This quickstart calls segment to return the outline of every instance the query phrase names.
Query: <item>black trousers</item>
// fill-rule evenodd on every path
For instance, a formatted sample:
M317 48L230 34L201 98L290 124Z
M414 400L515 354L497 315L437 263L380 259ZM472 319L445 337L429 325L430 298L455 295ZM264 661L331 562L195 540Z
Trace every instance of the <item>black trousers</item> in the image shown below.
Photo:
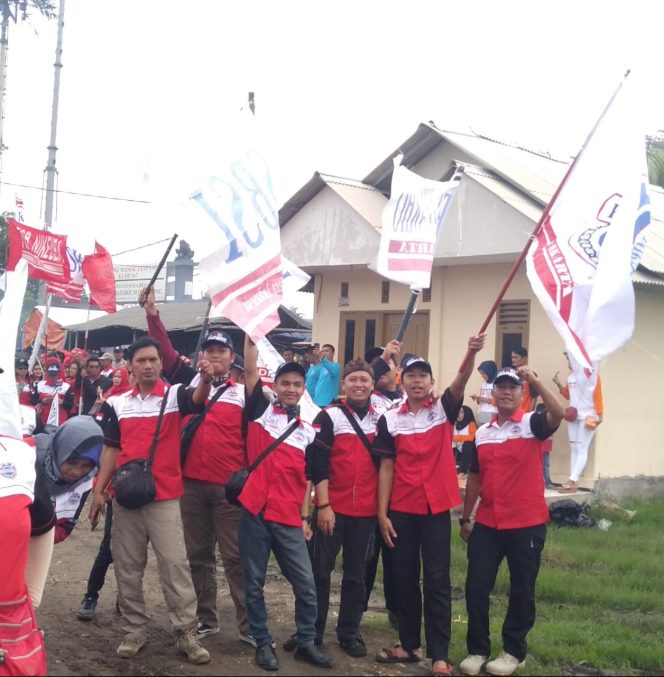
M465 590L468 619L467 647L470 654L491 656L491 647L489 627L489 602L501 561L507 559L510 577L509 605L502 629L503 649L520 661L525 659L527 652L526 636L535 623L536 616L535 599L535 589L542 551L546 537L546 525L542 525L518 529L498 530L476 523L470 537L467 550L468 568Z
M378 564L379 559L382 554L383 574L383 588L386 610L393 613L397 614L397 596L393 560L393 554L392 549L387 546L383 540L378 525L375 532L373 553L367 563L365 581L365 612L368 608L368 604L374 587Z
M389 516L397 535L393 555L394 571L398 574L396 578L398 598L397 609L399 624L399 636L402 647L409 652L420 647L422 611L424 605L424 616L427 656L433 660L448 660L448 655L451 632L450 528L450 513L419 515L394 511L390 511ZM421 568L423 572L423 605L420 584L420 572Z
M334 532L331 536L325 535L315 527L311 553L314 577L316 586L318 610L316 624L316 638L321 639L324 633L329 608L330 580L338 553L343 547L343 569L339 613L336 630L339 641L348 641L360 636L360 624L365 606L365 584L366 564L374 549L375 517L351 517L336 513ZM314 525L317 516L314 512Z
M86 596L97 600L99 596L99 592L102 588L105 582L105 577L108 569L113 560L111 552L112 505L111 501L106 502L106 508L104 528L104 534L96 557L88 578L88 586Z

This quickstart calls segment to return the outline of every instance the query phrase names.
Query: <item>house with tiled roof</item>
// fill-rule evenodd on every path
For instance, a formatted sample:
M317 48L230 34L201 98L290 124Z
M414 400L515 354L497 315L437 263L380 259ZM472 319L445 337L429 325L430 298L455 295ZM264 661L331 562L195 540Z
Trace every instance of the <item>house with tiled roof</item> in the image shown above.
M436 247L431 287L424 291L404 339L404 350L428 356L441 389L452 380L464 355L467 338L477 331L508 274L568 167L569 161L479 136L438 129L433 123L422 124L361 181L317 173L279 210L283 253L313 277L314 308L313 340L335 344L340 363L364 354L367 348L384 344L394 336L409 297L409 287L383 279L366 267L378 254L382 210L389 196L394 156L403 154L403 164L425 178L440 180L458 163L465 167L457 194ZM601 368L605 408L604 421L599 429L580 485L618 495L664 486L664 419L660 394L664 370L664 190L651 187L652 219L646 249L634 279L636 295L636 327L632 340L605 360ZM523 345L529 349L530 364L548 383L556 372L566 373L562 342L533 293L522 265L488 329L487 344L479 359L493 359L500 365L507 363L513 346ZM551 465L553 481L563 482L569 475L569 450L564 424L555 437ZM468 384L467 395L479 392L479 374Z

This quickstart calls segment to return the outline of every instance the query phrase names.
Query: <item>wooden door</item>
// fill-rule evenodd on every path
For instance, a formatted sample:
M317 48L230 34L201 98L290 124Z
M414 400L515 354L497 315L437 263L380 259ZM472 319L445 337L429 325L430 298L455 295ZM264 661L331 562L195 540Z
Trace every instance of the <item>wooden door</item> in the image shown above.
M401 353L402 357L405 353L411 353L428 359L429 335L429 313L428 312L418 312L411 316L403 341ZM382 319L382 345L384 345L395 337L401 323L403 313L384 313Z

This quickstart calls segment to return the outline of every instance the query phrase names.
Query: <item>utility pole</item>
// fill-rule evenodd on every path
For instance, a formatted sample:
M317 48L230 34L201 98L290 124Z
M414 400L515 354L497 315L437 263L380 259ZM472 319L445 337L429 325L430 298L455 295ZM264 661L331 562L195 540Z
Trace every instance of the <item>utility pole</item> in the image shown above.
M52 226L55 189L55 180L57 175L56 160L57 148L56 144L58 109L59 103L60 76L62 67L62 49L64 20L65 0L60 0L58 19L56 50L54 69L54 79L51 126L47 165L44 171L46 182L46 191L44 221L44 229L49 231ZM42 283L41 299L45 298L45 308L35 340L29 362L30 372L36 361L47 324L51 298L51 294L46 294L46 284Z
M44 171L46 178L45 216L44 221L45 229L49 230L52 226L55 180L57 175L56 160L57 147L56 142L59 100L60 78L62 66L62 49L64 20L65 0L60 0L55 61L54 66L54 78L51 125L50 140L48 148L48 158L47 165Z

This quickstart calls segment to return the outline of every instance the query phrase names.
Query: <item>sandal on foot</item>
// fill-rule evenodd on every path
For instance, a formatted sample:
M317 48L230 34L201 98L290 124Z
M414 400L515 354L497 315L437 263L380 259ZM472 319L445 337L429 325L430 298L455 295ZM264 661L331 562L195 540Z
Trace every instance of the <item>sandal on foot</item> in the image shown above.
M432 677L446 677L454 675L454 666L450 663L446 661L433 661L433 663L440 662L445 662L445 668L440 667L436 668L432 667Z
M376 662L388 664L418 663L422 660L420 656L413 651L408 651L403 649L398 645L394 646L395 647L384 648L379 651L375 658ZM403 650L406 654L405 656L399 655L399 649Z

